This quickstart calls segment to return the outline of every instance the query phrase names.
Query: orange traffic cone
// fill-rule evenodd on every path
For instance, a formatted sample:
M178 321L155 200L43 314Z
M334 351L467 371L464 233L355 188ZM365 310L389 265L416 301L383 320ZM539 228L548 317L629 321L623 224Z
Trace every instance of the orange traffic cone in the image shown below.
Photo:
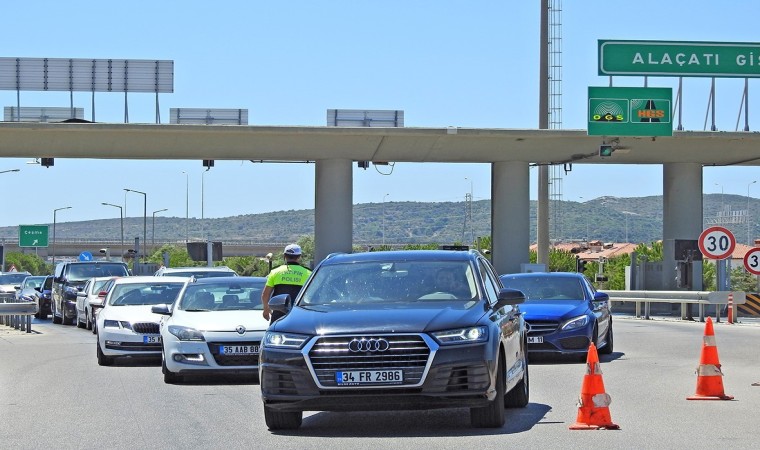
M731 400L735 397L725 395L722 380L723 375L719 361L718 354L712 321L710 317L707 317L700 361L697 371L698 377L696 391L695 395L686 398L689 400Z
M609 408L611 398L605 391L598 355L595 345L592 342L589 347L587 359L587 372L584 377L578 407L577 422L568 428L574 430L615 429L621 428L616 424L612 423Z

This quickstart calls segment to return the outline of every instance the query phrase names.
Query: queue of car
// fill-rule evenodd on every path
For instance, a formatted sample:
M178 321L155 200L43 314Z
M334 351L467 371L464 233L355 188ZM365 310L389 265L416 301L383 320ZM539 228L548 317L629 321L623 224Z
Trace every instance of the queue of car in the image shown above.
M271 297L269 307L283 316L270 324L262 315L261 295L267 278L239 276L228 268L163 268L152 276L130 276L124 265L70 263L57 267L55 277L31 277L16 286L23 299L38 298L41 318L45 284L51 279L53 323L76 324L97 334L96 354L98 365L108 366L121 357L160 357L164 382L174 384L194 375L241 374L258 375L266 424L270 430L299 429L304 411L369 411L468 407L473 427L501 427L505 422L505 408L523 408L529 404L529 354L545 353L585 357L591 343L603 354L613 352L613 331L608 294L596 291L584 274L570 273L497 274L487 258L475 250L407 250L330 255L319 263L294 299L288 293Z

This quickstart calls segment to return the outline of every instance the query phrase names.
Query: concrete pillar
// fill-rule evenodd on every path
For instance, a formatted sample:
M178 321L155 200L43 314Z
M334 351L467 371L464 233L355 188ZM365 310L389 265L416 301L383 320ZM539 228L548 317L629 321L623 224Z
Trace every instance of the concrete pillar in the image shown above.
M692 240L697 240L703 229L703 216L702 193L703 185L702 165L698 163L664 163L663 169L663 290L677 290L675 277L676 273L675 239ZM700 261L695 261L693 265L693 273L700 275L693 277L692 290L702 290L702 266Z
M352 163L351 159L331 159L329 160L317 160L315 164L315 253L313 263L313 267L332 252L352 252L352 194L353 190Z
M527 162L494 162L492 166L492 199L491 203L492 215L492 261L498 274L520 272L520 263L529 263L530 229L530 214L529 167Z

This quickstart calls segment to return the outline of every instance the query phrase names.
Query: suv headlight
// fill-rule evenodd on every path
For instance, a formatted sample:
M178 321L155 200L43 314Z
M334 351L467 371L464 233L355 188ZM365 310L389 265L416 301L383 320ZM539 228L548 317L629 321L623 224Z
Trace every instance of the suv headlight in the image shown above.
M263 342L265 346L274 348L295 349L299 349L306 343L310 336L290 333L272 332L266 332Z
M563 330L570 330L580 328L586 326L589 322L589 317L585 315L581 316L569 320L560 328Z
M174 325L170 325L168 328L168 332L176 337L181 341L205 341L203 334L198 330L193 328L181 326Z
M478 326L474 327L470 327L436 332L431 333L436 340L443 345L452 344L470 343L485 342L488 338L488 332L486 326Z

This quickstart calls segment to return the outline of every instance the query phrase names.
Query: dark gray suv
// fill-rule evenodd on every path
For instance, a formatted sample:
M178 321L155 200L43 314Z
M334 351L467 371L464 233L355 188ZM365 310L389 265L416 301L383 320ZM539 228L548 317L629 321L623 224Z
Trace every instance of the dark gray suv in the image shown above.
M53 323L73 324L77 316L76 304L77 294L84 286L87 280L94 277L123 276L130 276L126 263L120 262L98 261L85 261L83 262L61 262L56 266L52 288L51 303L51 311Z

